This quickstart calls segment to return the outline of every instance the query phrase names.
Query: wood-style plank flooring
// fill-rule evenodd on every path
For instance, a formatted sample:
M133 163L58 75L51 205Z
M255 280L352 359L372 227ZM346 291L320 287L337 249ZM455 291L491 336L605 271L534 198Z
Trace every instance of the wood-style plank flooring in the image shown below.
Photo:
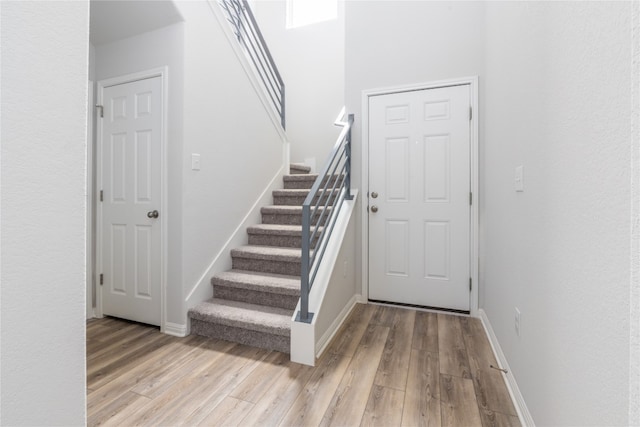
M165 426L442 426L520 426L519 421L500 372L490 368L496 362L479 319L376 305L358 305L314 368L290 362L288 355L196 336L178 338L160 334L157 328L110 318L90 320L87 326L87 363L88 425L132 426L136 425Z

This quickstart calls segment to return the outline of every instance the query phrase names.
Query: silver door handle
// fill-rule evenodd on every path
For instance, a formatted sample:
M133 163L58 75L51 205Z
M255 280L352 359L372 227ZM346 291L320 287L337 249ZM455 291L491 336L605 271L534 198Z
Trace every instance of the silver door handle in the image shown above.
M153 210L148 212L147 215L148 218L158 218L159 216L159 212L157 210Z
M374 206L370 206L372 207L370 208L373 213L376 213L378 211L378 207L376 205L372 205Z
M372 198L376 198L378 197L378 193L376 192L372 192L371 195Z

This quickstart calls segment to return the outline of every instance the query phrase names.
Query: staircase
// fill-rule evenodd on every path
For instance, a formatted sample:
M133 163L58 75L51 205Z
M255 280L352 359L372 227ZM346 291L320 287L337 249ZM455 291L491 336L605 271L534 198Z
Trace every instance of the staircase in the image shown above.
M189 311L191 333L286 353L290 353L290 321L300 295L301 249L301 232L302 204L317 176L309 173L310 168L303 165L291 164L290 175L284 175L284 189L273 191L274 205L261 208L262 223L248 228L248 245L231 250L232 270L217 275L212 278L213 298L198 305Z

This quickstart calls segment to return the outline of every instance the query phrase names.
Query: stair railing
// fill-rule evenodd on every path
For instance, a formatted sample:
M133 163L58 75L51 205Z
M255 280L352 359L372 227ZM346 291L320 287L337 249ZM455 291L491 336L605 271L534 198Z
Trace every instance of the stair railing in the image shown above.
M349 115L344 123L345 110L344 106L334 124L343 127L334 147L305 200L302 207L302 247L301 270L301 295L300 310L296 316L296 321L311 323L313 316L309 311L309 295L341 207L344 201L353 199L351 192L351 130L354 119L353 113Z
M282 129L285 129L285 85L265 41L249 5L246 0L218 0L228 19L240 44L252 62L255 70L259 76L270 99L281 120Z

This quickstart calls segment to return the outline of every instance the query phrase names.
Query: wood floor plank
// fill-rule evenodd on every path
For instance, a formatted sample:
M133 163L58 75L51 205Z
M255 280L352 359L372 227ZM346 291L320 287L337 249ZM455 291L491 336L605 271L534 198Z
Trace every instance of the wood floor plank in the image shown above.
M148 401L149 399L131 392L127 392L110 401L108 405L103 406L100 410L88 412L87 425L90 426L98 426L103 425L119 413L124 411L125 408L129 406L140 406Z
M466 426L470 427L474 426L481 427L482 425L478 407L475 398L474 388L472 380L455 376L440 374L440 384L442 427L449 426L453 427Z
M394 319L396 310L399 310L399 308L381 305L370 305L373 311L370 324L392 327Z
M400 425L402 417L402 411L405 394L403 391L385 387L374 385L369 397L360 426L396 426Z
M161 350L154 352L152 356L144 362L137 365L125 373L119 372L117 378L90 392L87 397L87 408L89 412L97 411L105 404L123 394L129 391L139 383L145 381L150 377L156 375L162 375L179 364L185 357L190 357L197 347L196 344L201 342L201 337L195 336L190 336L183 339L175 339Z
M112 329L113 333L109 333L103 338L92 342L90 347L87 347L87 360L91 360L91 367L94 369L99 369L101 364L106 360L110 360L115 355L120 355L127 347L134 343L136 339L144 336L153 334L155 328L147 327L135 324L129 324L126 328L118 329Z
M206 368L208 362L212 362L234 348L235 344L227 342L215 340L210 340L195 349L190 358L184 359L175 364L171 370L165 373L159 372L140 381L132 390L132 391L150 398L156 398L164 393L178 382L184 380L192 375L196 375Z
M308 382L279 425L282 426L305 426L318 425L321 421L349 364L352 358L337 354L329 354L318 364Z
M195 372L189 374L174 384L162 394L154 398L151 403L136 416L132 417L132 424L153 426L162 425L177 425L189 420L191 425L196 425L207 415L210 409L219 403L225 396L213 403L208 400L215 394L235 376L239 375L243 368L249 368L266 355L266 350L237 345L231 348L228 352L220 354L211 353L211 357L201 361L202 367ZM207 352L203 356L208 356Z
M375 306L362 304L357 304L353 311L339 332L338 332L327 350L327 352L345 355L345 356L352 357L361 339L365 332L373 314Z
M212 409L208 416L203 419L198 425L201 426L224 426L228 427L237 426L247 414L253 408L253 404L242 400L231 397L227 397L222 400L222 402ZM192 424L184 424L188 426Z
M390 332L390 327L371 324L367 329L348 367L322 420L322 425L359 425L362 419L374 381L386 342Z
M463 378L471 378L468 358L462 332L460 320L460 316L441 314L437 314L438 332L438 350L440 369L441 374L457 376Z
M439 378L440 380L438 354L432 352L415 349L412 349L411 355L408 378L402 415L402 425L407 427L414 426L441 426L440 390Z
M497 412L490 411L486 411L481 409L480 412L483 427L522 427L519 419L517 416L504 414Z
M160 419L160 425L175 425L182 424L188 426L197 425L209 415L210 410L220 404L230 392L259 366L275 353L267 350L243 346L238 346L244 350L233 357L223 357L213 365L206 378L202 378L201 383L193 385L190 394L199 396L198 400L188 397L179 396L177 408Z
M173 338L167 335L155 333L139 340L136 345L134 345L119 357L99 370L87 375L87 385L96 389L116 378L122 370L139 365L152 356L155 351L159 350L170 343Z
M314 370L312 367L295 363L289 363L286 369L278 375L275 381L268 392L263 395L253 408L241 422L240 426L277 426L303 390L305 385L310 378Z
M258 402L263 395L269 393L273 384L277 379L281 372L288 369L290 355L278 352L274 352L265 359L264 363L260 364L255 370L230 393L230 396L242 400L253 403Z
M412 346L413 348L438 354L438 329L437 314L429 312L416 312L416 316L415 323Z
M385 346L380 362L374 383L378 385L404 391L406 387L415 321L416 310L397 309Z
M496 360L480 320L476 318L461 318L463 336L467 350L470 370L474 383L477 400L480 408L486 411L496 411L505 414L516 416L517 412L512 402L506 386L503 373L490 367L490 365L497 366Z

